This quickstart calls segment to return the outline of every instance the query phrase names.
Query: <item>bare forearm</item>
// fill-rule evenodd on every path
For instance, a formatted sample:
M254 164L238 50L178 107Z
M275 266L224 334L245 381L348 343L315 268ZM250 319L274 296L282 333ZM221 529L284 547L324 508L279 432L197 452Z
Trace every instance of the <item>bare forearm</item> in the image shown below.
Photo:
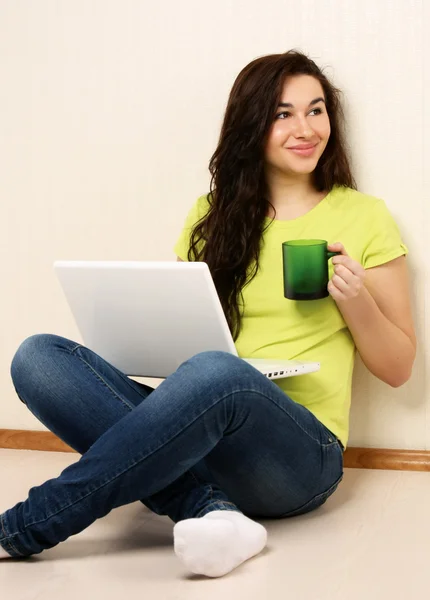
M359 295L343 302L337 302L338 307L352 335L359 353L365 365L378 378L394 387L400 386L409 379L415 356L415 349L410 338L404 332L385 317L364 285Z

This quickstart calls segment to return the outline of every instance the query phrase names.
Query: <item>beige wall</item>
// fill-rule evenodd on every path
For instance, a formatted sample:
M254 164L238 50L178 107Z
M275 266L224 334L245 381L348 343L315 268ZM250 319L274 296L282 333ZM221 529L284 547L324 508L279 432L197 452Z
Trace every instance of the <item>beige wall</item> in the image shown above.
M356 171L361 190L384 198L398 221L410 252L414 306L420 349L412 381L395 391L375 379L359 364L356 370L350 444L356 445L413 448L430 448L430 394L424 371L429 358L426 328L430 290L429 266L425 261L430 218L425 191L429 189L429 108L425 101L430 85L424 42L430 19L428 3L402 0L300 0L239 0L146 2L142 0L0 0L0 151L1 253L0 428L44 429L42 425L17 401L9 376L9 364L20 341L36 332L51 332L80 340L51 267L54 259L173 259L172 248L189 208L197 196L208 191L209 179L207 165L216 143L228 94L237 73L255 57L296 47L309 53L345 92Z

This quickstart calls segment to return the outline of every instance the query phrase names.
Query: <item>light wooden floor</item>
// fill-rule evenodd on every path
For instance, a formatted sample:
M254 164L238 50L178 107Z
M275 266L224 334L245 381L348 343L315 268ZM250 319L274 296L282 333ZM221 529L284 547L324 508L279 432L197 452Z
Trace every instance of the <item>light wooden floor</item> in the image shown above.
M90 600L139 598L151 600L226 600L230 599L331 600L426 600L430 597L430 473L347 469L341 486L323 507L312 513L291 519L266 522L269 533L269 546L265 553L222 579L213 580L187 575L172 551L172 524L169 519L155 516L138 503L117 509L85 531L54 548L26 561L0 560L0 598L18 600ZM0 513L25 498L29 488L57 475L79 457L72 454L9 450L0 450Z

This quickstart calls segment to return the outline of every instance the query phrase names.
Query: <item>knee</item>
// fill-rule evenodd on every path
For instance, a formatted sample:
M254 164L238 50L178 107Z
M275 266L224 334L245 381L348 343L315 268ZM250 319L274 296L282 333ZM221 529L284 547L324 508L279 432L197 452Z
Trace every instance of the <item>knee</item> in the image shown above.
M49 374L49 362L55 352L57 351L64 339L58 336L47 334L36 334L25 339L18 348L12 360L10 371L13 383L17 392L30 384L33 388L39 380Z
M228 352L220 351L207 351L201 352L193 356L189 361L196 362L200 364L214 364L215 362L219 364L226 364L230 365L233 363L237 363L238 357Z
M197 354L184 363L195 370L199 377L206 375L211 379L216 378L220 378L222 379L230 375L237 377L241 372L246 363L236 356L230 353L221 351L206 351Z

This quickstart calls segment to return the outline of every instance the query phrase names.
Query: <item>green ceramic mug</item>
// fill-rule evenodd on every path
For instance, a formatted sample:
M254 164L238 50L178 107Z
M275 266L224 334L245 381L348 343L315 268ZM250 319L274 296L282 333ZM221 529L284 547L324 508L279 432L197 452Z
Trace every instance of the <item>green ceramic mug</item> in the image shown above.
M282 244L283 262L284 294L285 298L296 300L314 300L323 298L329 296L327 288L329 278L328 273L328 260L342 252L332 252L327 250L328 242L324 240L290 240Z

